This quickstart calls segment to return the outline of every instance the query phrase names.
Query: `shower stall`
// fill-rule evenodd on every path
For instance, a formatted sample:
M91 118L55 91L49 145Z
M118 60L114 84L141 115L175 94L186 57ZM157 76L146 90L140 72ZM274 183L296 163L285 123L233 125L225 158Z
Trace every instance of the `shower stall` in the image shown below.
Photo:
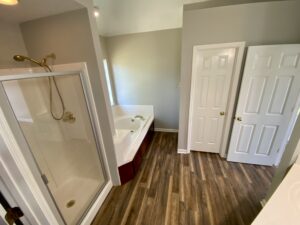
M3 115L13 133L13 137L20 148L20 154L24 155L25 163L31 166L37 167L38 175L35 179L40 180L47 191L44 195L49 195L57 214L64 223L69 225L80 224L84 219L99 197L103 195L103 191L110 180L109 172L103 146L100 126L97 119L95 106L86 67L84 63L74 65L56 66L55 72L50 71L46 73L42 68L30 69L14 69L0 70L0 102ZM56 83L56 88L49 92L53 79ZM52 115L60 115L64 109L63 115L60 119ZM62 100L64 108L62 110Z

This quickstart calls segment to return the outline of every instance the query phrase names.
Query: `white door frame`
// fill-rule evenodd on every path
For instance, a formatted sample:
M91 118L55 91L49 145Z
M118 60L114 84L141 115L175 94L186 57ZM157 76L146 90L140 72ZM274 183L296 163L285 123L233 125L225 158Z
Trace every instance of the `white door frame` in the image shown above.
M296 123L297 119L300 114L300 93L299 93L297 101L294 106L290 121L285 135L279 150L278 155L275 161L275 164L274 164L276 167L279 166L280 163L284 153L286 149L286 147L289 142Z
M195 45L193 48L193 52L192 73L191 77L190 100L189 114L188 129L188 136L187 153L190 153L191 147L192 117L194 97L193 94L195 89L196 79L195 69L196 65L195 59L196 59L195 55L197 51L202 50L214 49L223 48L236 48L236 54L235 61L229 94L226 112L224 122L224 128L221 143L221 148L219 153L222 157L226 157L228 142L229 135L231 128L233 116L234 109L237 95L238 86L240 78L245 46L246 42L234 42L232 43L226 43L203 45Z
M17 140L20 134L14 130L15 118L10 118L11 109L9 108L0 108L0 168L3 168L0 172L1 177L6 184L10 185L12 192L16 193L16 199L17 203L23 206L23 210L31 214L27 216L32 224L49 225L59 225L64 223L46 187L41 178L40 173L27 145L21 138ZM99 143L101 154L104 162L104 166L108 176L108 180L81 223L81 225L86 225L90 224L110 191L112 187L111 174L108 164L108 160L105 153L101 129L97 114L94 98L91 89L91 85L88 74L86 63L74 63L62 65L54 66L56 72L52 72L51 76L72 75L79 74L82 82L84 92L86 97L88 109L91 115L92 122ZM0 81L27 78L49 77L49 73L33 73L28 69L14 69L0 70L5 72L6 76L0 76ZM7 99L3 98L4 96L0 94L0 102L4 105L8 104ZM4 91L2 85L0 87L2 93ZM20 147L20 139L22 143Z

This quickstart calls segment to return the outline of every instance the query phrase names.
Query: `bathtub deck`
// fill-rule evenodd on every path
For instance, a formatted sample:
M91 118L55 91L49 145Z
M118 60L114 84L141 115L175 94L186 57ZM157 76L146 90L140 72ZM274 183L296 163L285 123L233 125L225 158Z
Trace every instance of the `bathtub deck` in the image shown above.
M178 225L249 225L261 209L260 202L264 197L269 187L274 170L270 167L243 164L227 162L216 154L193 152L189 155L181 155L177 154L177 134L169 133L155 133L151 147L146 156L139 172L133 180L122 186L114 187L96 216L92 224L95 225L132 225L136 224L155 225L169 224Z

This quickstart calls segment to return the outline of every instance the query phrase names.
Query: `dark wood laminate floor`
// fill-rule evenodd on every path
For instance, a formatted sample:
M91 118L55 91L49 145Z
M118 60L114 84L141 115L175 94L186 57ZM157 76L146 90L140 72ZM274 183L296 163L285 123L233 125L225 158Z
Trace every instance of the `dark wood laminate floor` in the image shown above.
M269 167L232 163L220 158L217 154L194 152L188 155L183 155L177 154L177 134L169 133L155 133L154 139L141 167L141 169L135 179L122 186L114 187L98 213L92 225L133 225L137 224L150 225L160 225L164 224L181 225L249 225L261 209L260 202L263 199L268 188L273 174L273 169Z

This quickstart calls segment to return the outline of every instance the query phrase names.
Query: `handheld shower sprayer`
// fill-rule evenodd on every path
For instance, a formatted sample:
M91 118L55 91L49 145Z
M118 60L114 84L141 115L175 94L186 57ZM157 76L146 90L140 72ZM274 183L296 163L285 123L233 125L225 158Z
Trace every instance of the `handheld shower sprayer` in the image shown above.
M27 60L42 67L48 69L46 70L50 70L47 72L52 72L51 68L48 66L47 61L48 58L56 59L56 55L53 53L52 53L48 55L43 58L39 61L38 61L27 56L21 55L14 55L13 58L15 61L21 62L25 62L23 61Z
M28 57L20 55L14 55L13 59L16 61L21 62L25 61L26 57L27 59Z
M48 76L49 85L49 89L50 105L50 110L52 117L56 120L60 120L74 122L75 118L72 113L68 112L68 115L66 114L65 105L56 81L55 77ZM18 62L23 62L26 60L38 65L43 68L48 72L52 72L52 70L48 64L47 63L47 59L52 58L52 59L56 59L56 55L53 53L46 56L39 61L38 61L27 56L19 55L15 55L14 54L13 59ZM52 80L53 82L56 90L62 107L62 112L60 116L56 116L53 111L53 107Z

